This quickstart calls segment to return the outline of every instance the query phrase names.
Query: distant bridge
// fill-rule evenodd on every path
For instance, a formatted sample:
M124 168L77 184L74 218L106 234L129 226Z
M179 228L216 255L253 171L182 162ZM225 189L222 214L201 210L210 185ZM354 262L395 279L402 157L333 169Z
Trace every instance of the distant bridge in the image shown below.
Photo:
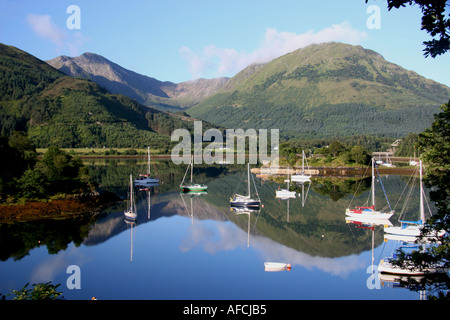
M386 160L386 156L387 157L389 158L393 156L393 152L391 151L388 151L384 152L373 152L372 155L375 159L380 160Z

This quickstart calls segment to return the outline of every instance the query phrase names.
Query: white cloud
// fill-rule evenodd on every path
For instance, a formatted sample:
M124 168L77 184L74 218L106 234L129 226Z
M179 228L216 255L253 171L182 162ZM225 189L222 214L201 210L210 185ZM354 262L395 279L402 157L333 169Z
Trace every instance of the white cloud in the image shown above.
M54 24L50 16L46 15L28 14L27 20L34 32L39 36L53 43L59 47L62 47L65 41L67 36L64 31Z
M352 272L366 268L370 264L360 255L353 255L336 258L330 258L310 255L285 246L264 236L250 234L231 223L225 223L214 222L212 225L200 220L196 220L195 224L190 228L186 238L181 242L180 249L183 252L187 252L196 247L200 247L206 252L212 254L222 251L234 250L248 245L261 255L264 261L284 261L291 264L293 268L298 267L302 267L310 270L317 269L329 274L343 278L347 278Z
M188 47L184 46L179 50L180 54L188 63L189 70L195 79L211 72L215 76L228 76L233 75L253 63L264 63L283 55L314 43L320 43L333 41L337 41L352 44L358 44L367 37L367 33L353 28L349 23L345 22L318 31L310 30L302 34L298 34L291 32L280 32L273 28L267 28L263 39L258 48L249 53L244 52L240 52L232 48L220 48L212 44L204 47L200 53L195 52Z
M58 52L67 50L69 54L73 56L78 55L78 48L84 44L88 39L84 36L78 31L69 33L57 26L53 21L50 15L27 14L27 21L30 26L35 33L40 37L54 44Z

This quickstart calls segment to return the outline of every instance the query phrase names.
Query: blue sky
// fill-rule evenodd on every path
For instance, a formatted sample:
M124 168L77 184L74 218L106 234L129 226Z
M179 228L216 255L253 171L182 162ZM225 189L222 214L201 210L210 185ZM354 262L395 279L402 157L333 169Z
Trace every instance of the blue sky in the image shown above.
M95 1L74 0L66 1L0 0L0 42L17 47L43 60L48 60L60 55L77 56L85 52L97 53L124 67L145 75L164 81L180 82L201 77L208 78L234 75L248 65L255 62L265 62L312 43L336 41L362 46L376 51L389 61L429 78L450 86L450 53L433 59L424 57L422 42L430 39L427 33L420 30L421 14L419 7L406 7L388 12L386 0L371 0L366 4L364 0L323 0L319 1L285 0L161 0ZM80 22L79 29L70 29L67 25L67 20ZM75 11L66 11L71 4L79 7L79 16L74 16ZM380 12L366 10L373 4ZM379 28L371 28L367 21L378 24Z

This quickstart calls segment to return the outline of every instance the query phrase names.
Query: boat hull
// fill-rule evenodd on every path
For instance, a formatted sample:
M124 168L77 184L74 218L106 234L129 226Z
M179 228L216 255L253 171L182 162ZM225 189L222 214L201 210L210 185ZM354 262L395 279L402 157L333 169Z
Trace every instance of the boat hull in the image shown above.
M266 262L264 263L265 271L272 272L288 270L290 270L291 267L290 264L275 262Z
M159 179L155 178L146 178L142 179L136 179L135 181L135 185L140 186L149 186L154 185L159 183Z
M384 228L384 232L388 234L403 236L417 237L421 235L421 230L420 226L416 225L406 225L408 226L403 226L397 227L399 226Z
M350 209L346 209L346 215L350 217L368 219L377 219L388 220L395 213L391 212L387 213L373 210L361 210L355 209L357 210Z
M311 181L311 177L310 176L300 175L292 175L291 177L291 181L296 182L309 182Z
M135 220L137 218L137 214L133 212L127 211L125 211L124 214L125 218L129 220Z
M242 207L255 208L259 208L260 206L260 201L255 200L239 201L240 200L234 201L233 200L229 202L232 207Z
M276 193L276 198L286 199L289 198L295 198L296 196L296 192L294 191L290 191L282 189L283 190L277 190Z
M207 186L203 185L192 185L188 186L182 186L180 187L182 191L183 192L187 193L188 192L196 192L205 191L207 190Z
M403 268L396 266L392 265L389 261L389 259L382 259L379 264L378 268L378 272L383 273L402 275L418 276L427 274L432 273L442 272L445 270L441 268L432 268L434 267L424 269L412 268Z

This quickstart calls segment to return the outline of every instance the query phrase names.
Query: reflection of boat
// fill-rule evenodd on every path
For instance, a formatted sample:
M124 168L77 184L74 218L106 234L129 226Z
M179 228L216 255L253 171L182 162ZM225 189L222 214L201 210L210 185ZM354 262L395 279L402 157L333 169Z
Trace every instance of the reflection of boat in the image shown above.
M257 193L256 193L258 197L254 200L251 196L250 179L250 171L249 162L248 164L248 195L242 195L236 194L231 198L230 199L230 205L233 207L242 207L259 208L261 203L261 202ZM255 184L255 188L256 190L256 186Z
M346 208L346 215L353 217L357 217L375 219L379 219L388 220L394 213L393 209L388 212L383 212L375 209L375 162L372 157L372 185L371 189L372 193L371 198L372 196L372 206L358 206L354 209ZM386 193L384 191L384 186L383 191L387 199ZM379 177L381 182L381 177ZM389 200L388 203L389 205Z
M190 191L186 192L181 192L180 195L184 204L186 211L188 216L190 216L192 224L193 224L193 198L196 197L196 198L203 194L207 194L207 192L205 191ZM189 195L190 195L190 209L191 207L190 213L189 213L184 197L184 196Z
M235 215L240 215L247 214L248 216L248 221L247 240L247 247L249 247L250 237L250 214L253 213L258 213L258 215L260 211L259 208L243 207L231 207L230 210L237 214ZM255 224L256 226L256 221Z
M182 181L180 185L181 190L184 192L188 192L197 191L197 192L202 191L206 191L207 187L207 185L201 184L194 184L193 181L193 158L192 156L189 164L187 168L184 176ZM184 185L185 178L189 167L191 168L191 173L190 182L189 186L188 184Z
M365 217L346 217L345 219L347 223L351 223L360 226L372 226L379 225L388 226L392 226L392 223L388 220L377 219L373 219Z
M148 147L148 170L146 174L141 174L140 173L139 178L135 179L135 184L139 186L147 186L154 185L159 183L159 179L157 178L153 178L151 177L150 160L150 147Z
M290 271L291 269L291 265L286 263L274 262L266 262L264 263L265 271L273 272L276 271L283 271L287 270Z
M425 217L424 200L426 200L425 196L424 196L422 172L422 162L420 159L419 163L420 177L420 181L419 185L420 189L420 205L419 209L420 213L420 220L416 221L399 220L402 226L388 227L384 229L385 233L413 237L418 237L421 235L421 231L424 226L425 221ZM437 236L442 236L446 231L442 230L437 232ZM404 202L407 203L408 201Z
M130 226L130 262L132 262L133 258L133 237L134 235L133 230L136 225L136 222L134 220L132 221L125 219L125 224L126 222L127 226Z
M288 179L284 181L287 183L287 188L285 189L279 188L281 189L276 190L276 198L283 199L295 198L296 196L296 192L294 191L290 191L289 188L290 187L289 182L290 182L289 177L289 173L288 175Z
M128 195L127 206L127 207L124 213L125 217L125 218L134 220L137 216L137 212L136 207L134 195L133 185L132 174L130 174L130 190Z
M138 190L143 191L147 191L148 194L147 205L148 219L150 220L151 209L152 205L151 200L151 191L153 188L154 187L159 185L153 185L153 186L141 189ZM157 196L157 191L155 188L155 192Z
M300 174L296 174L291 176L291 180L294 182L306 182L310 181L311 177L311 175L307 175L305 172L305 153L303 149L302 154L302 171ZM309 169L309 165L307 164L308 169Z

